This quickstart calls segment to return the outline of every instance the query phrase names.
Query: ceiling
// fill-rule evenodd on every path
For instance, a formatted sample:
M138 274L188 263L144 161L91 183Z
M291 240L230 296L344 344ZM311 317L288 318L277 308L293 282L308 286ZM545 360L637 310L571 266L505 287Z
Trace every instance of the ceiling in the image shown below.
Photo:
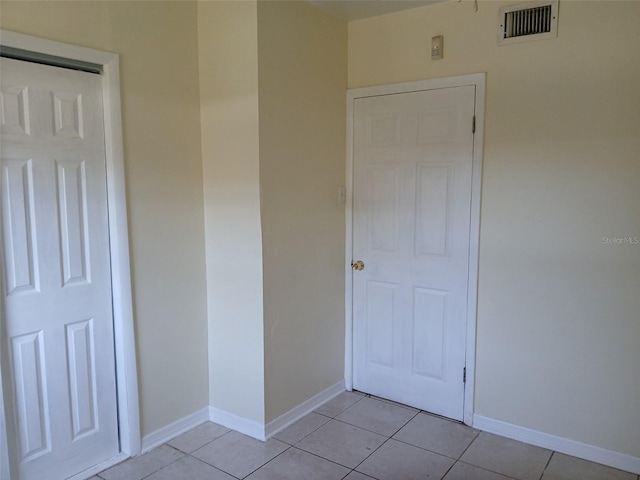
M345 21L349 21L381 15L389 13L428 5L441 2L446 0L306 0L310 3L317 6L322 9Z

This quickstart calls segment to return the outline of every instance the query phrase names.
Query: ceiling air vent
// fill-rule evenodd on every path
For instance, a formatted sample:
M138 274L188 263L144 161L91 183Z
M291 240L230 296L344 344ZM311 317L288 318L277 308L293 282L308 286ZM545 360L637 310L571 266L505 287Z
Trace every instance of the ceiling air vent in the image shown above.
M558 0L552 0L548 1L535 1L514 5L501 7L499 11L498 45L503 45L513 43L543 39L553 38L557 37Z

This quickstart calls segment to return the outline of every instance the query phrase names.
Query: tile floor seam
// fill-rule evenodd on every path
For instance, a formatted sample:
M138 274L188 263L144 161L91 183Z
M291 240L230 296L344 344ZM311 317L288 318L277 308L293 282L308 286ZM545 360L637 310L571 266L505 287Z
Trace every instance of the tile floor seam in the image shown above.
M297 449L309 454L313 455L325 460L329 461L347 469L351 469L352 467L340 463L322 456L310 451L306 450L301 447L296 447L295 445L290 447L294 448L298 448ZM381 447L378 447L374 450L364 459L355 467L353 467L353 470L368 458L376 451ZM386 443L386 439L384 443L382 444ZM355 427L358 428L360 427ZM371 432L374 433L376 432Z
M262 464L252 471L245 475L241 477L235 475L230 472L210 463L204 459L193 456L197 459L211 466L216 469L221 471L230 476L239 480L245 479L246 478L254 473L272 460L283 454L285 451L289 450L292 446L285 442L274 439L275 441L283 444L287 447L281 452L274 457ZM230 431L219 437L213 440L209 444L214 442L218 440L228 434L237 433L244 437L251 439L254 439L250 436L231 430ZM268 441L260 441L264 445Z
M444 480L445 478L458 462L457 460L452 463L452 464L446 471L442 476L440 480ZM448 458L450 458L449 456Z
M185 454L183 456L177 459L170 463L163 466L157 470L154 471L145 476L140 478L139 480L144 480L159 472L163 470L167 467L182 459L187 456L189 455ZM177 450L181 453L184 453L179 450Z
M122 465L128 462L137 458L140 458L150 452L162 446L166 446L171 449L175 450L182 455L171 462L150 473L149 474L139 478L138 480L143 480L158 472L162 470L166 467L174 463L188 455L165 442L164 443L145 453L138 456L130 457L115 465L106 470L117 467L118 465ZM104 477L102 477L98 474L95 475L104 480Z
M423 411L422 410L412 407L408 405L404 405L394 401L381 398L371 394L367 394L366 396L374 400L377 400L388 404L397 406L405 409L411 411L419 413Z
M545 450L550 453L549 457L545 463L545 466L542 470L542 476L554 451L549 449L510 438L501 436L480 430L478 434L472 443L469 448L477 441L481 442L481 438L483 433L487 436L489 436L482 440L494 438L502 442L508 442L517 444L523 446L528 449L536 449L541 451ZM501 471L493 470L484 465L477 464L468 459L467 459L462 462L473 466L484 469L497 474L518 480L528 480L527 478L511 476L515 473L506 473ZM539 478L532 477L536 480L539 480ZM516 472L519 475L523 472ZM477 458L474 462L478 460Z
M369 458L391 439L391 437L388 437L384 442L375 449L364 459L353 468L353 470L359 473L364 473L359 471L356 469L359 467Z
M282 455L293 447L285 442L282 442L289 446L286 449L258 467L246 475L242 477L240 477L240 480L246 479L247 478L262 468L270 463L274 460ZM233 475L232 475L234 478L238 478Z
M137 480L148 480L156 475L163 476L167 474L160 474L163 470L171 468L172 473L176 469L182 472L183 465L174 465L177 463L189 458L211 468L216 471L228 476L229 480L241 480L245 479L271 464L271 462L288 453L291 456L295 452L307 454L315 458L314 462L317 464L318 460L329 463L335 467L340 467L344 470L337 470L336 473L346 472L342 478L343 480L351 475L354 477L362 476L367 477L376 478L359 470L360 467L367 462L371 462L373 456L377 455L378 459L385 456L379 453L379 450L384 449L388 452L392 446L396 449L410 447L414 449L415 455L419 458L423 455L418 452L427 452L432 455L436 455L441 458L441 462L445 459L453 463L441 474L441 469L437 470L440 475L439 480L445 480L448 476L459 478L458 475L467 471L471 473L477 469L478 474L491 476L495 475L506 480L523 480L523 478L529 478L537 480L543 480L548 471L551 475L555 470L559 458L564 458L564 456L555 450L545 449L549 455L541 471L540 475L536 477L530 474L538 470L544 461L544 457L541 452L532 457L537 457L538 466L535 470L527 472L508 468L509 474L496 471L492 468L503 468L492 463L490 468L476 463L483 463L481 458L476 458L478 455L468 455L471 460L467 459L463 461L462 459L474 445L478 446L478 442L483 431L474 428L459 422L439 416L423 410L408 408L394 402L381 399L369 394L365 394L356 399L357 400L333 416L327 413L321 413L314 410L312 414L322 416L307 424L307 426L313 426L317 421L325 420L325 422L307 433L302 437L291 443L272 437L282 444L279 448L285 448L281 452L264 462L248 473L239 472L242 476L234 475L220 468L206 460L193 456L194 453L229 435L235 431L229 430L221 435L212 439L209 436L197 434L194 438L198 437L198 441L204 441L207 442L190 452L184 451L170 443L180 436L179 435L158 446L142 455L135 457L128 458L106 470L130 463L150 453L157 448L165 448L168 450L161 450L147 460L141 463L155 469L149 473L145 473L146 468L137 468L138 462L133 463L134 467L126 466L123 471L125 476L129 470L137 475L129 478ZM382 442L376 448L374 443L370 445L371 450L363 449L361 453L366 455L362 460L353 466L355 462L347 462L351 465L343 465L343 464L325 457L323 452L319 454L306 450L298 445L331 422L333 420L338 421L337 425L347 426L353 429L357 429L364 433L377 436L378 441ZM446 421L454 425L457 424L469 429L463 437L469 442L462 450L460 454L456 455L455 449L449 448L445 448L451 455L442 453L411 443L413 441L420 443L413 433L409 435L400 435L404 438L408 438L410 440L401 440L393 437L400 433L411 422L420 416L421 413L432 418ZM358 414L362 415L365 410L369 410L368 414L361 418L363 426L337 418L364 400L365 398L404 409L402 414L392 415L393 418L384 416L385 420L381 423L386 431L386 426L394 427L396 420L404 421L405 415L410 416L406 421L393 432L390 435L369 429L372 424L375 428L379 428L378 415L375 415L375 408L373 413L368 406ZM335 444L335 448L340 449L341 441L341 437L334 437L327 440ZM629 472L630 476L626 477L632 480L640 480L640 475L634 472ZM101 474L104 472L97 472L92 478L99 480L106 480L106 477ZM166 464L162 463L168 460L176 454L180 456ZM427 442L423 445L439 448L437 444ZM263 474L271 475L274 465ZM346 401L342 403L348 403L354 397L346 397ZM187 442L182 445L187 449L191 448ZM335 409L327 408L327 412L338 411ZM300 432L305 432L305 427L297 431ZM354 415L344 416L348 418L354 418ZM370 417L372 421L368 422L365 419ZM341 406L341 402L337 402L339 409ZM295 435L291 435L291 438L295 439ZM465 445L458 443L459 447ZM406 446L400 448L400 444ZM389 441L394 440L395 444ZM409 411L413 415L408 415ZM460 427L455 427L456 431ZM351 421L360 421L356 419ZM370 466L367 464L367 470ZM385 478L385 474L381 477ZM198 442L191 442L194 444ZM573 456L567 456L573 458Z
M175 436L163 444L169 446L186 455L193 456L192 454L196 451L222 438L232 432L234 431L230 429L228 431L206 443L202 445L190 452L186 452L178 448L171 445L170 442L181 436L183 434ZM192 457L197 458L198 457ZM214 423L216 422L211 422Z
M364 400L364 399L368 397L364 396L343 410L338 414L333 418L335 418L345 412L349 409L353 407Z
M349 471L346 476L353 471L354 471L354 469L345 465L341 464L340 463L317 454L297 447L294 445L289 448L293 448L301 452L309 454L321 459L327 461L344 468L348 469Z
M432 412L427 411L423 410L420 410L419 412L433 417L448 421L448 422L460 424L464 425L465 424L461 421L455 420L454 419L439 415Z
M473 439L461 453L456 460L457 461L459 461L466 452L476 440L479 436L481 432L479 429Z
M457 463L455 459L439 453L435 452L429 450L409 443L403 442L391 437L388 438L388 439L366 458L359 464L354 469L357 473L361 473L374 479L379 480L369 473L365 473L355 469L359 468L364 462L365 462L371 458L377 451L381 449L391 440L408 446L431 454L440 457L442 457L451 461L452 461L451 467L438 479L433 480L443 480L448 473L451 468Z
M406 441L391 437L388 438L391 439L395 441L409 446L414 447L427 452L448 458L449 459L454 460L454 462L459 460L459 458L454 457L432 450L427 449L427 448L416 445L413 444Z
M360 398L357 401L350 405L346 408L337 413L333 416L318 412L319 411L314 410L313 413L317 413L324 416L328 417L332 419L335 419L349 409L354 406L368 396L364 396Z
M290 443L279 439L275 436L270 437L282 442L291 446L295 446L296 444L301 442L309 436L321 428L329 422L325 422L303 437L294 443ZM330 419L329 421L333 420L334 419ZM325 416L327 418L331 418L326 416ZM284 428L281 432L285 430ZM289 425L292 426L293 424ZM316 412L311 412L314 413ZM294 424L296 423L295 421Z
M210 464L204 460L198 458L190 454L185 455L188 456L211 467L218 471L230 476L234 479L241 480L243 480L242 479L211 464Z
M477 430L475 431L477 432L474 437L464 449L457 458L449 455L426 448L395 437L400 430L406 426L406 424L392 435L390 438L401 443L418 448L419 448L428 452L443 456L447 458L453 459L455 462L459 461L464 454L471 446L480 435L481 431ZM413 420L417 415L413 417L409 421ZM421 414L424 411L420 411ZM473 428L467 426L464 427ZM451 423L456 423L455 421Z
M415 418L415 414L414 417L411 418L396 431L390 436L381 433L361 426L359 425L353 424L343 420L337 418L333 418L333 420L337 421L350 426L354 427L359 428L368 432L376 434L381 436L386 437L389 439L393 437L393 435L397 434L406 424L414 418ZM402 442L405 443L407 442Z
M361 472L358 472L354 469L350 469L348 473L343 477L342 478L341 480L345 480L347 477L353 473L361 474ZM379 480L374 477L368 476L374 480ZM363 473L362 475L364 475Z
M551 450L551 454L539 478L539 480L542 480L546 471L550 464L552 459L554 456L556 452L555 450Z
M324 416L325 417L331 419L335 418L328 415L321 413L318 412L314 410L314 411L310 412L313 413Z
M218 468L212 464L207 461L207 460L196 457L190 454L188 455L191 456L197 460L198 460L214 468ZM239 478L226 471L219 468L218 469L218 470L222 470L225 473L235 478Z
M401 430L412 420L418 416L420 412L416 412L412 417L408 419L405 423L389 436L389 438L393 438L394 434L395 435Z

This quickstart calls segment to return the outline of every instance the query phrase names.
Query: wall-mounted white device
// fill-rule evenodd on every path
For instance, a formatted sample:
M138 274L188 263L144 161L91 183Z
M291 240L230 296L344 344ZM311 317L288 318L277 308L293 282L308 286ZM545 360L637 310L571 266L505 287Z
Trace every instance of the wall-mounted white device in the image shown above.
M438 60L443 58L443 37L444 36L441 35L432 37L431 52L431 60Z

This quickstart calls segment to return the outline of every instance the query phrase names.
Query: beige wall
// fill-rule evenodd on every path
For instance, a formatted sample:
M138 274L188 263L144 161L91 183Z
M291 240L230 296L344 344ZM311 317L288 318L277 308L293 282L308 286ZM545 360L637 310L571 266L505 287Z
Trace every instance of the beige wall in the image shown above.
M142 434L148 434L207 405L207 359L202 174L200 138L196 18L196 4L192 2L150 2L2 1L0 26L4 29L121 54L121 90L123 106L124 146L134 302L135 327L137 338Z
M264 424L263 272L259 177L257 5L255 1L236 2L200 2L198 6L202 142L204 176L208 306L209 310L210 387L210 402L213 407L260 424Z
M343 207L337 203L337 187L344 182L346 58L346 24L301 2L243 2L200 2L198 18L203 161L204 173L210 356L210 399L213 407L263 425L342 379L344 344L342 259L344 248Z
M560 1L558 39L497 47L496 22L500 2L482 1L476 14L471 2L451 2L349 24L349 87L357 87L487 71L486 121L481 222L476 398L475 412L481 415L635 456L640 456L640 320L640 245L605 245L602 237L640 237L640 48L640 2L593 1L589 2ZM432 62L429 58L430 37L444 34L444 60Z
M341 378L343 357L342 294L343 216L335 188L343 182L344 142L344 96L338 96L344 77L344 25L305 5L238 2L232 11L226 2L1 2L1 25L4 29L120 53L127 188L143 435L200 409L209 404L260 423L271 420ZM640 2L560 2L559 39L496 47L495 31L498 3L485 1L476 15L470 2L452 2L349 24L349 87L356 87L487 71L487 93L480 262L476 404L478 414L640 457L640 392L639 245L603 245L602 237L640 236L640 204L637 185L640 178L640 48ZM445 59L435 63L428 60L430 36L445 35ZM208 285L205 291L205 247Z
M342 379L344 370L344 205L338 202L337 187L344 184L347 24L303 2L258 2L258 50L260 141L260 181L264 267L264 301L266 421L270 421Z

